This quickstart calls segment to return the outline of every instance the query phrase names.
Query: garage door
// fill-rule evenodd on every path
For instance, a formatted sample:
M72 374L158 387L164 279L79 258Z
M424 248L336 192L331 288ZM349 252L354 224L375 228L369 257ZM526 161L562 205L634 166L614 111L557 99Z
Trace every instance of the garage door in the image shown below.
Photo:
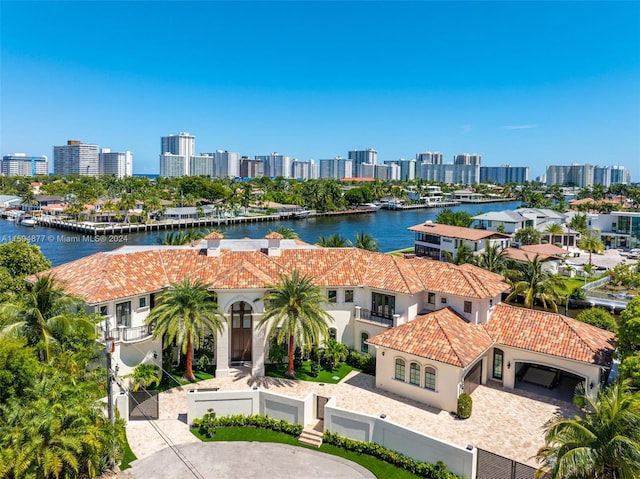
M482 361L480 361L468 372L464 379L464 393L470 394L481 384L482 366Z

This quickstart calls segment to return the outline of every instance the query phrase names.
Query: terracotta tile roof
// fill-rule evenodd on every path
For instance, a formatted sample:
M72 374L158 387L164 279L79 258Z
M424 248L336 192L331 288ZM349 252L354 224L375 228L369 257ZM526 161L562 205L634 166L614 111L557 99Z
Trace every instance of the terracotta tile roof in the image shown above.
M537 255L541 261L545 261L549 259L557 259L557 256L540 253L530 252L524 250L520 248L505 248L505 256L510 259L517 261L523 262L530 261L534 260Z
M420 357L464 368L473 362L488 348L494 343L482 326L469 323L450 308L445 308L440 310L421 316L407 323L384 332L368 340L369 344L411 354Z
M523 245L519 248L526 252L542 254L549 256L564 256L570 253L566 250L556 246L552 244L538 244L536 245Z
M497 238L510 238L511 236L507 234L482 229L468 228L429 222L417 225L408 228L410 231L426 233L449 238L456 238L473 241L477 241L494 237Z
M559 314L515 307L500 302L495 308L488 323L483 326L495 342L504 345L584 362L606 366L610 365L612 355L614 351L614 334L568 317Z
M399 257L352 248L305 248L296 241L296 248L282 248L279 256L269 256L258 249L230 250L222 248L218 256L207 256L205 248L157 246L139 247L124 247L108 253L99 253L57 267L52 270L57 277L65 282L67 290L84 298L88 303L93 304L160 290L172 283L182 281L185 277L198 278L215 289L262 289L276 283L281 275L297 269L301 274L315 277L316 284L326 287L350 287L365 286L396 293L415 294L426 290L471 298L492 298L509 288L502 277L470 265L456 266L452 264Z
M265 236L266 239L283 239L284 237L283 235L275 231L270 233Z
M224 235L216 231L214 231L212 232L207 234L203 239L207 240L210 239L220 239L224 238Z

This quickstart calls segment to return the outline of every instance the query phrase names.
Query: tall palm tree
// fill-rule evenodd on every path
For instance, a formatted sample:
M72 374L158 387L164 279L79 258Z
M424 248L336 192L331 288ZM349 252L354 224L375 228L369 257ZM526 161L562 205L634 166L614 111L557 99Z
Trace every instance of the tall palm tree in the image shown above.
M316 244L322 247L330 247L341 248L348 247L352 246L351 242L337 233L335 233L328 237L320 236Z
M0 332L0 337L15 334L21 334L26 337L28 344L39 348L41 361L49 361L52 350L58 343L61 337L74 331L90 334L96 330L94 324L87 318L76 314L77 310L83 305L83 300L75 296L65 294L61 286L55 282L54 275L46 274L39 277L35 283L31 285L20 302L12 303L4 303L0 308L0 316L4 318L5 325Z
M546 445L539 450L537 456L542 465L535 477L550 477L554 479L631 479L640 477L640 392L630 392L627 382L618 381L595 397L583 396L587 411L584 418L577 416L572 419L567 419L559 415L550 421L546 427L545 439Z
M365 232L355 233L355 246L360 249L363 249L369 251L378 252L379 250L378 243L376 239L372 236L364 233Z
M182 349L183 354L186 354L186 366L184 378L189 381L196 381L193 372L193 348L198 348L203 338L210 334L214 335L223 330L225 321L224 315L217 302L215 295L209 291L207 285L198 280L192 280L187 278L181 283L172 283L170 288L158 295L158 304L151 312L145 321L147 325L157 323L153 333L154 338L163 337L165 346L174 343Z
M588 230L582 239L578 242L577 246L581 249L585 250L589 252L589 265L593 264L592 263L592 253L598 253L604 250L604 245L597 230Z
M543 266L543 262L537 254L534 259L529 259L525 262L516 262L514 267L505 272L506 277L512 285L511 291L506 300L509 301L521 295L524 295L524 304L526 308L533 308L536 300L541 301L544 309L553 309L554 312L558 313L558 306L566 294L566 285L564 279L560 276L547 271Z
M333 321L332 316L322 308L321 303L328 303L328 299L321 293L320 288L313 283L313 277L303 276L295 269L290 276L281 275L278 283L259 299L265 302L265 310L263 316L258 324L258 328L263 328L270 322L268 335L280 344L288 340L288 368L285 376L295 378L294 359L295 347L316 343L320 337L328 335L328 323Z
M501 248L499 244L491 245L488 240L485 243L485 248L484 253L475 257L475 264L481 268L492 272L501 274L504 270L506 266L506 254L505 250Z

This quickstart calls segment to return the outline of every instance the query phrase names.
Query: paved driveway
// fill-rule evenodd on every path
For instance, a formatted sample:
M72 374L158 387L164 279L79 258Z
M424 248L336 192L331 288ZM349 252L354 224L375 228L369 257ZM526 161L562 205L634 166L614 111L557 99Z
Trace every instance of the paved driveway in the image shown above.
M217 387L221 390L234 390L249 389L255 386L282 394L298 397L303 397L312 392L329 397L335 397L338 407L378 416L383 413L387 415L388 420L432 436L463 446L472 445L535 467L538 466L533 457L543 444L543 426L555 414L574 415L576 411L572 404L539 396L525 392L512 393L487 386L479 386L472 395L474 403L472 416L465 421L456 420L450 414L375 388L373 376L352 372L341 383L336 385L278 379L267 377L252 377L246 372L234 377L212 379L198 383L198 387ZM177 388L160 394L160 418L156 421L132 421L127 424L127 434L131 448L139 459L143 459L170 445L198 443L198 439L190 433L186 424L187 401L185 388Z
M339 457L284 444L253 442L200 442L180 446L175 449L165 448L144 459L136 461L133 467L122 474L122 478L155 479L175 478L216 479L224 478L229 479L317 479L321 478L344 479L375 479L374 475L362 466Z

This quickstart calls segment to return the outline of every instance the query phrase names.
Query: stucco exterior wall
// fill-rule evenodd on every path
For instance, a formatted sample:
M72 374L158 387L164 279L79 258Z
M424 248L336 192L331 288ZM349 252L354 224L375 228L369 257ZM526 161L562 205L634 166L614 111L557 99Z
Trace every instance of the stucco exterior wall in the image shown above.
M457 400L462 372L461 368L433 361L429 361L423 358L379 347L375 349L376 357L376 387L447 411L455 411L457 407ZM424 389L424 370L426 366L436 369L436 390ZM409 384L410 365L413 361L420 365L420 385ZM396 359L403 359L405 363L405 381L395 380L395 373Z

